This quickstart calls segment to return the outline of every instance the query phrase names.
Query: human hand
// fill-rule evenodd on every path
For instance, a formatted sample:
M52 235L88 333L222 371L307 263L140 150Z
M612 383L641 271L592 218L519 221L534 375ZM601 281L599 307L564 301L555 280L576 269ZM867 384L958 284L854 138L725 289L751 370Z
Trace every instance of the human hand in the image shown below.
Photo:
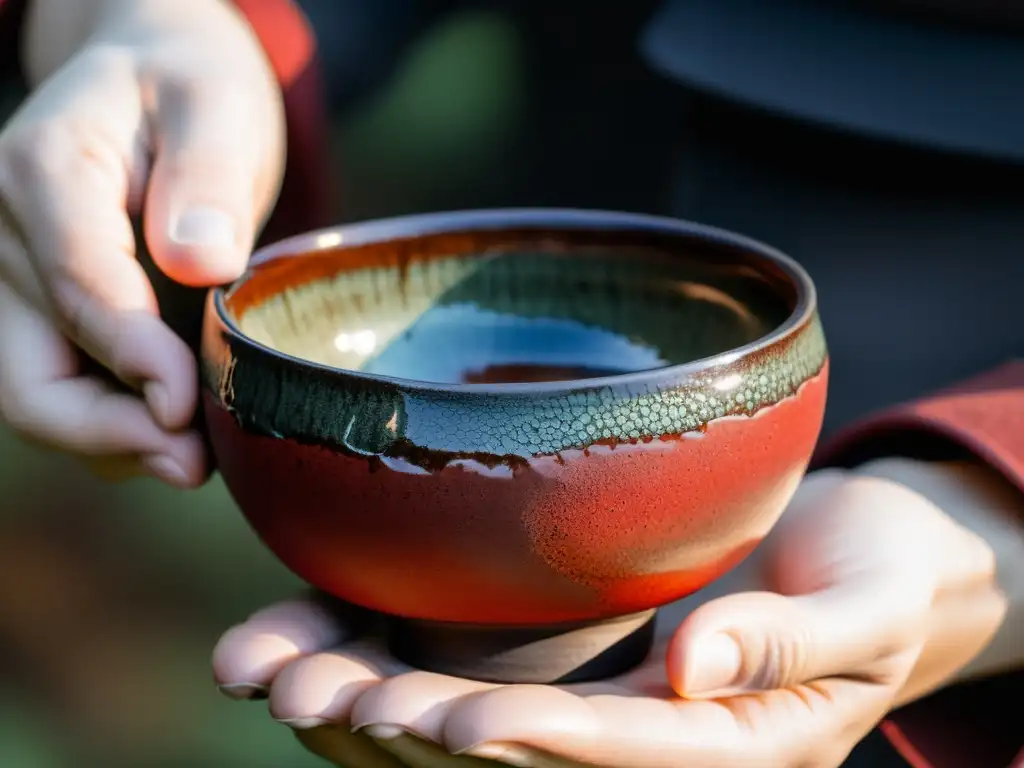
M132 217L142 216L146 244L156 266L175 282L196 287L226 283L243 272L256 234L276 197L283 169L284 127L280 92L258 40L229 3L206 0L84 0L73 6L41 0L32 13L66 14L61 22L33 32L31 15L26 41L30 74L36 70L42 82L0 133L0 417L24 437L83 458L98 472L116 477L150 473L180 488L201 484L208 470L202 441L189 428L197 403L196 361L186 344L161 320L153 288L136 256ZM98 22L64 63L47 61L47 55L88 8L96 8ZM109 380L89 374L86 357L113 375Z
M225 633L214 654L214 673L224 692L238 699L269 693L271 715L295 729L302 744L333 763L361 768L408 766L472 766L484 757L510 764L546 767L578 764L648 768L695 764L702 768L835 767L891 708L946 682L987 644L1005 615L1006 603L995 582L993 551L983 539L950 517L921 492L883 478L830 470L809 475L771 536L744 565L710 588L661 612L657 647L643 666L617 678L597 683L560 686L487 684L411 670L392 659L374 634L355 637L324 600L293 601L266 609ZM904 461L924 474L943 471ZM970 488L971 478L951 484Z

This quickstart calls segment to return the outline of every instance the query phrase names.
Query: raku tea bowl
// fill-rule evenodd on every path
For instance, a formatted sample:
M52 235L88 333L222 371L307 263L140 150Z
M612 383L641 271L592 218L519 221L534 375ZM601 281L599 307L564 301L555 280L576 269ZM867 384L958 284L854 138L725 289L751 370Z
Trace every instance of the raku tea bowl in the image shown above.
M290 570L329 595L388 617L390 648L396 656L419 668L485 680L516 682L578 681L609 676L642 661L651 648L654 609L696 591L740 562L771 530L801 479L817 439L825 406L828 360L812 282L796 263L766 246L733 234L678 221L630 214L562 210L494 210L417 216L345 226L289 239L258 252L242 279L208 297L202 347L205 412L215 458L229 490L259 537Z

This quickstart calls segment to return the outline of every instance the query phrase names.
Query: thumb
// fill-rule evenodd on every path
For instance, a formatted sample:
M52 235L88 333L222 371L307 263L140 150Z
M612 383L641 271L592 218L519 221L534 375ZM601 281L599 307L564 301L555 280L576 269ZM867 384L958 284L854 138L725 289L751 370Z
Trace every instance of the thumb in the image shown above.
M668 678L675 692L687 698L710 698L786 688L829 677L854 677L879 683L902 682L893 678L909 671L909 665L898 663L908 654L918 654L922 642L923 622L931 591L913 587L902 574L903 585L894 578L869 577L846 582L812 594L791 597L767 592L737 594L709 602L690 615L673 636L667 651Z
M155 124L156 155L151 173L144 215L146 241L156 265L174 281L191 286L208 286L230 282L244 272L258 227L276 196L283 163L282 134L277 100L263 91L224 79L207 77L160 86Z

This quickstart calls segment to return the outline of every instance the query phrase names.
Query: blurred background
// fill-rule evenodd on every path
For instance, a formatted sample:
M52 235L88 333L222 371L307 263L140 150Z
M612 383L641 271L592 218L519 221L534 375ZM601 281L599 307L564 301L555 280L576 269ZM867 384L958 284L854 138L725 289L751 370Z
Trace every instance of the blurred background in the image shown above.
M826 430L876 406L919 394L997 364L1020 345L1017 326L999 319L1019 311L1024 231L1024 106L1016 78L1024 69L1020 4L991 0L807 0L802 6L934 13L934 34L923 42L901 26L906 45L875 45L903 22L875 30L826 14L820 21L835 39L807 30L801 43L843 51L846 31L889 59L870 73L875 54L839 60L820 82L795 83L814 66L793 65L783 32L796 28L797 0L722 0L674 4L663 27L689 39L660 60L662 69L689 69L693 90L659 77L641 56L637 40L659 2L610 0L300 0L315 26L330 77L332 170L339 193L333 217L339 222L421 211L506 205L591 207L679 215L738 230L775 244L805 263L817 283L835 366ZM209 670L209 655L222 630L301 587L257 542L217 478L199 492L180 493L143 480L114 487L91 479L72 461L25 446L0 429L0 768L276 768L320 765L267 717L265 703L232 703L216 693ZM983 11L991 27L949 55L919 56L917 46L951 38L951 27L973 28ZM904 765L875 734L858 749L851 764L874 768ZM765 41L774 22L779 66L767 73L751 50ZM745 110L709 93L759 87ZM824 128L854 101L863 107L843 132ZM813 125L806 129L768 111L787 107ZM912 70L942 91L930 95L903 76ZM0 88L0 119L22 94ZM846 74L846 94L834 99L838 76ZM899 147L878 146L881 132Z

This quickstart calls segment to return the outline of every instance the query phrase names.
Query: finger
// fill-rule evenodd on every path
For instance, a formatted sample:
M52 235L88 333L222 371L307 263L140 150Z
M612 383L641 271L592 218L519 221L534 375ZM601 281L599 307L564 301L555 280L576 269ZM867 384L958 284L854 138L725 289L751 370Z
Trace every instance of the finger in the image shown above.
M273 163L269 158L264 115L251 89L240 88L228 81L198 77L184 81L166 81L158 88L157 125L159 140L145 208L145 236L155 263L171 278L186 285L207 286L234 281L245 269L257 228L276 191Z
M814 591L789 596L764 592L731 595L702 605L685 620L670 643L667 658L669 681L679 694L689 697L716 697L746 691L769 690L833 676L853 676L888 684L894 675L906 675L911 665L897 662L920 651L926 617L935 592L935 568L915 561L935 556L928 546L911 551L902 544L901 529L913 536L913 527L897 529L892 521L893 489L878 499L878 484L852 480L836 484L827 479L797 498L780 526L773 580L785 589ZM921 503L907 490L905 516L912 520L913 505ZM791 564L793 553L808 552L802 563Z
M212 663L215 678L221 691L232 698L243 699L265 696L278 673L291 662L303 655L320 652L333 647L345 639L349 631L338 613L330 609L325 602L315 597L277 603L254 614L246 621L228 630L220 639L213 652Z
M352 726L357 729L365 729L374 736L385 738L403 733L410 733L428 741L443 743L444 728L449 709L460 699L497 688L495 684L473 681L420 671L413 671L388 680L366 691L357 701L352 713Z
M270 712L275 719L297 729L315 728L330 723L347 725L354 705L360 694L398 670L398 665L388 655L381 645L370 642L357 642L338 650L314 654L295 660L278 673L273 682L270 694Z
M414 671L388 680L367 690L357 700L351 716L352 727L372 737L381 747L397 757L403 764L418 768L483 767L483 763L475 756L453 756L445 747L445 729L450 712L459 702L485 692L499 689L499 685L456 678L420 671Z
M426 673L408 673L382 683L389 675L398 674L407 669L388 655L382 643L365 642L348 645L345 650L309 656L295 661L279 673L273 684L270 697L271 712L279 721L297 729L303 743L316 753L335 763L354 766L392 764L421 768L472 767L479 761L454 757L436 743L410 734L401 726L390 724L373 724L373 716L383 710L384 717L402 719L404 715L386 706L389 701L398 703L412 720L424 712L422 707L441 704L436 685L427 684L428 696L421 695L423 687L401 683ZM434 675L442 681L454 683L456 688L474 684ZM438 743L444 718L442 714L435 724ZM422 721L418 727L430 728ZM375 695L384 687L383 696ZM366 750L367 743L374 747Z
M459 701L449 712L444 741L450 751L522 766L565 765L557 761L605 766L631 765L637 768L672 768L679 765L698 765L704 768L752 768L767 765L838 765L842 756L885 711L891 692L876 686L846 681L828 681L818 686L739 697L718 702L603 695L583 698L555 688L538 686L510 686ZM822 762L804 762L810 754Z
M156 423L147 407L136 397L117 391L94 379L77 376L78 364L75 352L41 315L23 302L4 284L0 282L0 415L18 434L47 446L89 457L134 455L146 471L178 486L191 487L201 482L205 474L205 455L201 440L192 433L168 433Z
M94 114L78 115L72 111L90 106L78 104L64 120L52 119L6 138L0 166L0 196L7 210L7 217L16 221L24 253L5 257L6 274L19 294L34 303L37 309L51 316L64 333L80 348L129 386L143 390L153 413L165 428L176 429L186 426L194 413L197 394L195 360L185 344L160 320L155 296L143 269L135 258L134 235L126 210L131 158L127 156L123 138L112 138ZM23 271L10 268L11 260L31 264L46 298L40 302ZM91 104L92 111L102 111L102 105Z
M517 685L499 688L457 701L448 710L442 743L452 752L519 765L539 765L542 761L572 760L601 765L677 765L678 754L669 755L663 750L671 744L689 745L688 736L676 733L679 718L668 700L641 697L599 696L581 697L571 692L548 686Z
M924 589L918 594L894 585L892 578L878 577L847 583L812 595L788 597L771 593L751 593L729 596L701 606L683 623L669 646L666 659L670 684L677 693L688 698L712 698L747 692L779 689L834 676L858 677L881 683L892 683L891 675L905 674L911 665L897 664L903 654L915 654L919 648L920 618L925 615L928 598Z

